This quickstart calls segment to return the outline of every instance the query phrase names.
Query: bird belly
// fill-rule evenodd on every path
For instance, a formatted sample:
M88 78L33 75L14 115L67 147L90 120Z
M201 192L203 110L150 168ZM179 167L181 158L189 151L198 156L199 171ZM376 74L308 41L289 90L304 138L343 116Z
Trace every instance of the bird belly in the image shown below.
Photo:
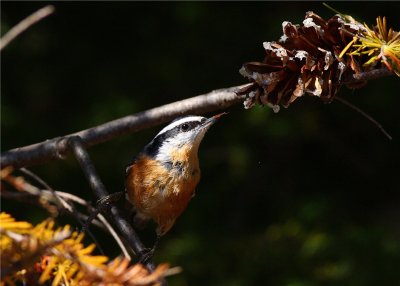
M180 171L176 171L166 168L156 161L146 160L145 163L138 162L133 166L131 171L128 175L127 181L128 197L130 201L134 206L137 212L144 216L151 218L157 223L159 227L157 231L159 234L163 234L171 228L175 221L184 211L193 195L196 187L200 179L200 172L197 167L195 171L180 163Z

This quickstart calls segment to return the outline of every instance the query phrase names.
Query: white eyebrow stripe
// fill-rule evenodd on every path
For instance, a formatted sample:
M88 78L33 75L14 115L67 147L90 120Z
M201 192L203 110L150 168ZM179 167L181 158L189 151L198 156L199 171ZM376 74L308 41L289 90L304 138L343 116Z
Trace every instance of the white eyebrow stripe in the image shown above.
M204 117L200 116L188 116L175 121L171 123L162 129L156 136L157 136L170 130L183 123L188 122L196 121L200 122Z

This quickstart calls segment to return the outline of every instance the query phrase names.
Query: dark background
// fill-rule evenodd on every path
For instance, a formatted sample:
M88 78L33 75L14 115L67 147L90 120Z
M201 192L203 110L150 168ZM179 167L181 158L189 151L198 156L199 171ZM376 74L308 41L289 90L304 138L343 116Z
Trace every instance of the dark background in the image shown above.
M379 121L393 136L392 142L362 116L337 101L324 106L317 98L302 98L276 115L268 108L255 107L248 111L238 104L209 131L200 149L202 180L188 209L162 241L155 257L156 262L166 262L183 267L183 273L170 279L172 285L400 285L400 250L399 137L399 79L394 76L371 81L365 88L354 91L342 87L339 95L360 107ZM263 59L262 42L280 39L283 20L301 24L306 11L312 10L326 19L335 14L318 2L220 2L216 3L202 2L54 2L56 13L30 28L2 51L1 66L1 142L3 151L60 136L167 103L215 90L248 82L238 72L243 62ZM123 190L124 168L131 159L159 131L160 127L121 137L90 149L90 154L109 192ZM92 200L91 192L74 158L30 168L55 188ZM398 30L399 2L332 2L331 6L372 26L377 16L387 16L389 25ZM1 35L25 17L50 2L1 2ZM48 215L37 207L2 199L2 210L10 212L17 218L38 222ZM111 238L95 231L109 256L120 253ZM151 228L143 233L149 246L154 238ZM75 223L63 217L59 223Z

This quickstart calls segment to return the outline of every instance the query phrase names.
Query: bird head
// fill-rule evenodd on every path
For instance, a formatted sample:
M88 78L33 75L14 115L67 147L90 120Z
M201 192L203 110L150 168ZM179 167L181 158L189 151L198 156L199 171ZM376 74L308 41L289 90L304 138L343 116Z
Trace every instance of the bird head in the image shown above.
M150 143L146 146L145 151L147 154L157 159L163 160L167 160L167 156L174 150L178 150L184 148L193 152L197 152L199 146L204 137L205 134L214 123L225 113L221 113L209 118L198 116L194 116L192 115L179 118L174 120L160 131Z

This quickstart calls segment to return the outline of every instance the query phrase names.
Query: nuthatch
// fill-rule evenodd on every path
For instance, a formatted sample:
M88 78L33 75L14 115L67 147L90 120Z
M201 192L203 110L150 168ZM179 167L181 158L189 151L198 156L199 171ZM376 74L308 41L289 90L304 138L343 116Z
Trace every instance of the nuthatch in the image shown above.
M135 223L142 223L152 219L157 223L157 240L171 229L177 219L183 212L194 195L196 187L200 180L200 172L198 156L198 148L205 134L212 124L225 113L221 113L210 118L198 116L188 116L177 119L161 130L150 143L145 146L143 150L126 169L126 188L128 201L133 205L136 212Z

